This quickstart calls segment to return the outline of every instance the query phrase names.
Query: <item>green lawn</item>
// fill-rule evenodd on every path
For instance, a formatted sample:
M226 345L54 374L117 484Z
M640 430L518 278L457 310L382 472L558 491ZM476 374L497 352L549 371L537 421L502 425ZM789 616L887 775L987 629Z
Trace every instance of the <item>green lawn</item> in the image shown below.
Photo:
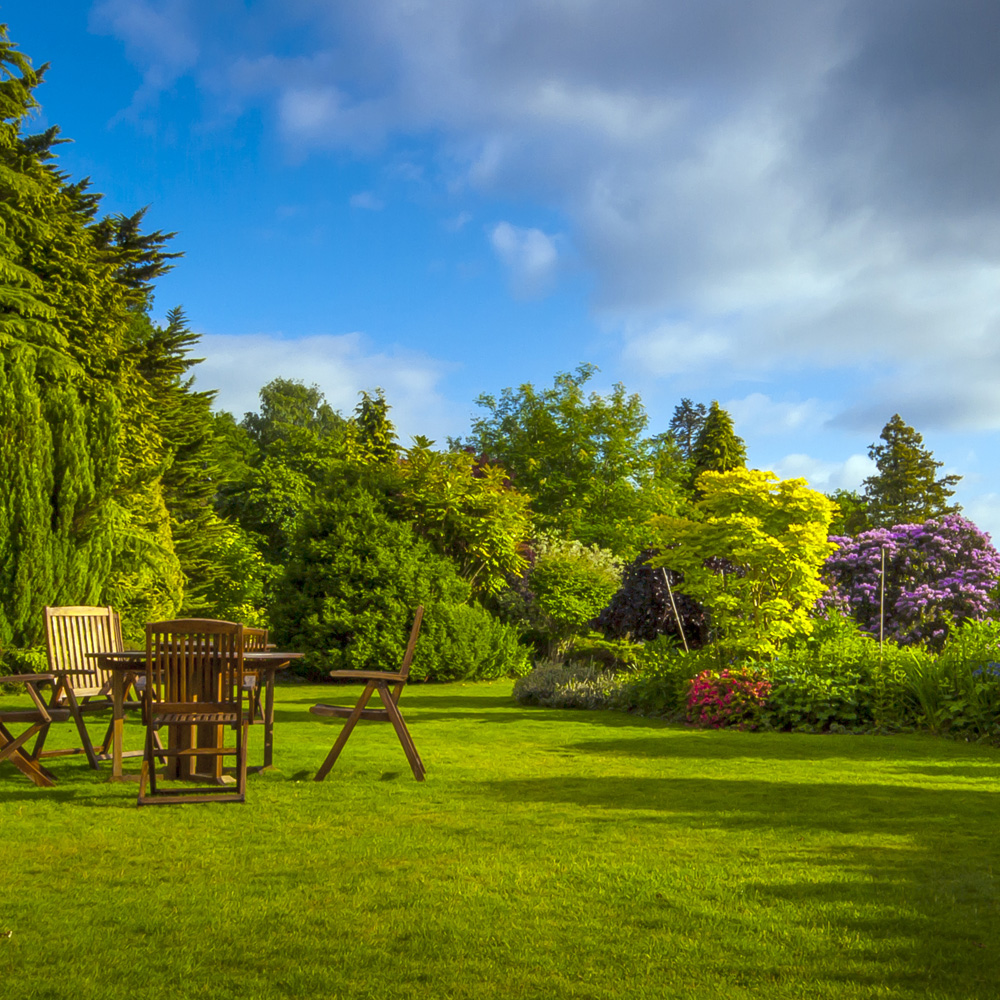
M247 804L135 808L136 785L109 785L79 757L54 760L57 788L36 789L8 764L0 765L3 878L0 894L0 998L35 998L568 998L996 998L1000 993L1000 909L995 872L1000 866L1000 750L921 737L838 737L695 731L614 713L558 712L518 707L510 698L510 682L408 688L401 704L429 772L425 784L415 782L389 725L362 724L324 784L310 780L341 724L309 716L308 705L356 690L292 685L279 688L274 772L250 777ZM260 728L252 731L251 760L260 753ZM130 739L138 744L142 729L130 720Z

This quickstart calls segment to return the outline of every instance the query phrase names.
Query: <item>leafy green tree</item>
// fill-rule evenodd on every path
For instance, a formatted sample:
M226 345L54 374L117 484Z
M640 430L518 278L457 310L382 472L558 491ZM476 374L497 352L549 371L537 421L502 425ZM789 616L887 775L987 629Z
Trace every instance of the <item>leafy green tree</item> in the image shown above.
M342 455L347 431L346 422L326 401L318 386L306 386L298 380L275 378L260 390L260 407L258 413L246 413L241 425L256 446L258 463L270 458L297 469L312 478L321 476L331 457Z
M843 489L839 489L831 494L827 494L828 498L837 504L837 512L834 516L829 529L831 536L855 536L860 533L866 531L872 527L868 500L855 490L848 491Z
M235 520L247 535L258 542L267 573L277 572L287 557L287 546L299 515L311 506L329 485L341 478L348 430L345 420L329 406L318 386L307 387L300 381L276 378L260 389L260 411L246 414L238 426L229 415L217 416L214 429L217 453L225 452L221 483L216 496L217 509L224 518Z
M958 512L961 508L948 502L961 476L947 475L937 479L937 470L944 464L934 459L931 451L924 446L922 436L895 414L887 423L880 434L881 444L872 444L867 454L875 461L878 472L864 480L864 496L869 508L872 527L886 527L907 523L916 523Z
M578 542L542 537L536 544L536 558L527 581L548 640L550 655L558 655L564 641L574 635L582 635L589 631L593 620L610 601L621 585L621 564L611 553L596 546L585 546Z
M194 391L190 370L199 362L189 354L199 338L190 329L182 309L176 308L167 313L167 326L154 326L143 313L134 324L144 330L138 345L143 355L138 367L155 402L153 410L169 461L161 477L175 551L185 582L180 613L191 616L220 617L216 596L240 586L228 577L231 569L224 557L237 544L232 527L221 519L213 504L222 480L222 472L215 462L214 423L210 409L216 393Z
M519 550L530 535L530 514L527 497L511 487L504 468L488 462L479 462L469 451L439 452L432 449L433 442L418 435L400 467L400 483L395 505L397 512L441 553L454 560L462 577L476 590L494 594L504 588L509 575L520 575L527 565Z
M629 395L620 383L606 397L596 393L585 394L584 387L597 371L595 365L583 364L573 373L558 373L551 388L537 389L531 384L505 389L499 398L483 394L476 401L488 414L474 420L466 446L507 469L517 489L530 496L537 528L605 547L620 555L632 555L644 545L646 520L654 513L676 509L682 498L678 483L684 463L670 436L644 437L648 418L638 394Z
M714 400L702 425L690 456L693 467L693 474L696 480L704 471L723 472L746 466L746 450L744 440L736 435L730 415Z
M363 397L355 409L350 435L349 455L352 460L363 465L376 466L392 465L398 460L399 452L395 429L388 416L389 407L382 389L378 387L374 398L364 391L359 394Z
M737 468L726 472L704 472L699 480L700 495L693 518L661 517L653 518L654 539L660 551L650 564L683 573L682 591L709 609L719 656L747 656L765 659L772 658L787 640L811 632L810 610L826 589L819 576L826 558L836 547L828 541L828 528L834 512L834 503L799 479L780 481L772 473Z

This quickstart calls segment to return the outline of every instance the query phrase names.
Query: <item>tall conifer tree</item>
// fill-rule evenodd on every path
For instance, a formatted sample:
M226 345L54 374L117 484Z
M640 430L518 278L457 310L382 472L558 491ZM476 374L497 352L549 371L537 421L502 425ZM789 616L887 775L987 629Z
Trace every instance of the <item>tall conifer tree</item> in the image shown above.
M924 446L922 436L903 421L899 414L894 414L880 433L881 444L872 444L868 451L869 457L875 461L878 471L864 481L864 493L872 523L876 528L906 523L921 523L926 520L958 512L961 507L948 501L961 477L957 475L947 475L937 479L937 470L944 464L934 459L931 451Z
M154 398L136 366L140 356L129 336L133 316L149 302L142 281L163 264L162 234L139 235L137 215L131 228L97 217L100 198L88 191L86 182L72 183L55 166L53 148L61 141L55 127L35 136L22 132L45 67L36 72L0 27L0 425L0 606L0 644L22 646L40 641L44 604L115 602L128 620L149 620L177 610L182 586L160 480L165 463L164 442L153 418Z
M691 455L694 480L704 471L724 472L746 466L746 448L743 439L736 435L731 417L717 402L713 401L699 433Z

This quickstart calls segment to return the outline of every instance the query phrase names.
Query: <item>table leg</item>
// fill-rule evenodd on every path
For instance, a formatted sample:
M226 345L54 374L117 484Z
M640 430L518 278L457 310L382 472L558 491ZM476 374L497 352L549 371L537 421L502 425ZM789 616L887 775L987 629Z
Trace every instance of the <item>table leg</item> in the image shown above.
M119 670L113 670L112 676L113 725L112 740L112 767L109 782L120 782L126 780L123 772L122 761L124 717L124 693L131 681L132 675Z
M265 688L264 727L264 742L263 769L267 769L273 766L274 693L276 670L265 670L260 673L266 675Z

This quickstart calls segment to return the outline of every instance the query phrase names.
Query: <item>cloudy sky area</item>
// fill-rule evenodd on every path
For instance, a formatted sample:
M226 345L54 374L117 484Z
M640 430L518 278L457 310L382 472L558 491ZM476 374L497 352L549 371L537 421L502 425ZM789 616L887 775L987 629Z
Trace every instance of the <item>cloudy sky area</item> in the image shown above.
M174 232L185 257L159 287L157 311L181 303L202 339L201 383L237 414L255 407L257 389L277 374L319 384L333 405L348 412L359 389L384 386L402 436L463 434L478 396L595 362L601 391L620 381L644 397L654 431L664 430L680 397L720 402L732 413L753 465L807 478L818 488L856 487L871 469L865 452L894 411L919 430L947 471L964 476L958 498L982 527L1000 534L1000 225L1000 64L995 55L1000 10L992 0L600 0L96 0L0 0L11 37L36 63L51 61L38 124L57 123L76 144L62 147L61 164L74 177L90 175L109 212L150 206L150 225Z

